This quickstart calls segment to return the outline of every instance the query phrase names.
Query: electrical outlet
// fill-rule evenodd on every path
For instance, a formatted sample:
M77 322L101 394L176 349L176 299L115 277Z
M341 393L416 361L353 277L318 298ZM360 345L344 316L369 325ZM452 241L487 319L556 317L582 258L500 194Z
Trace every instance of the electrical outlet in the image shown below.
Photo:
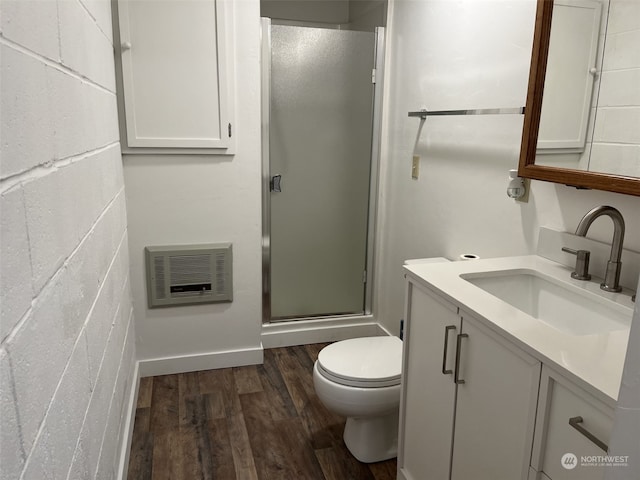
M412 161L412 166L411 173L412 179L416 179L416 181L419 177L419 167L420 157L416 155L414 155Z

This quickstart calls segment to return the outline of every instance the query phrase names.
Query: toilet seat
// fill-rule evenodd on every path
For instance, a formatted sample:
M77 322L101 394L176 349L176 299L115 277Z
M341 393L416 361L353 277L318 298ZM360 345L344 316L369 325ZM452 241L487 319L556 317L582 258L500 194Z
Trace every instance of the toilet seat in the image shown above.
M344 386L367 388L374 388L394 386L399 385L401 380L402 350L402 342L399 338L392 336L356 338L337 342L322 349L318 356L318 370L321 375L329 380Z

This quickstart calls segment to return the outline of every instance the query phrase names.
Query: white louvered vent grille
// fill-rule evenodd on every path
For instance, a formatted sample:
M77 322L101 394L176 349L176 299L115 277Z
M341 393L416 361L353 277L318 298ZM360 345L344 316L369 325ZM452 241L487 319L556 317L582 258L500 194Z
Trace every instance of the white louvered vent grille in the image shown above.
M154 258L155 285L155 290L157 299L162 299L166 298L165 291L165 279L164 256L158 256Z
M232 301L232 245L224 244L192 245L167 247L146 247L145 252L147 264L147 285L148 303L150 308L173 305L216 302L227 302Z
M197 283L211 283L210 255L179 255L179 256L169 256L171 276L171 285L181 285Z
M225 273L226 260L225 262L226 257L224 253L217 253L215 261L215 289L216 293L220 292L224 292L226 289L226 271Z

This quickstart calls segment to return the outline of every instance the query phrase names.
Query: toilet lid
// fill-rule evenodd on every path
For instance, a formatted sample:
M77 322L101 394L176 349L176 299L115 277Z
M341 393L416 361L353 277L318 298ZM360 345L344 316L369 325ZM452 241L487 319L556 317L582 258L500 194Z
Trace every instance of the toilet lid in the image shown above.
M363 387L378 387L391 386L400 384L402 358L402 342L398 337L390 336L377 336L351 339L337 342L326 347L319 352L318 359L318 368L321 374L330 380L343 385Z

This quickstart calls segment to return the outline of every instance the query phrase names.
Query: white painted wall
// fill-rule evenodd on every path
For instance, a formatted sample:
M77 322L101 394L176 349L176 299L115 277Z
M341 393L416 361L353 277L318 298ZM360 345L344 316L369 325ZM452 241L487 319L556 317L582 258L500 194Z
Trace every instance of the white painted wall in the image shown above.
M374 31L375 27L386 25L387 5L387 0L349 0L349 23L347 28L351 30L368 31Z
M126 218L121 159L118 137L110 6L109 2L68 0L19 1L3 0L0 9L1 88L0 103L2 131L0 177L0 477L10 479L113 479L118 467L128 402L134 382L135 351L129 281Z
M261 16L275 19L332 24L346 24L349 20L349 0L261 0Z
M630 331L628 347L618 400L615 412L615 418L609 452L610 455L621 455L628 456L628 468L610 467L605 467L605 480L626 480L630 478L640 478L640 443L637 439L640 435L640 320L640 300L636 304Z
M176 156L124 155L124 167L129 225L129 243L131 258L131 273L139 360L146 361L193 355L203 360L181 365L185 370L221 367L245 362L254 363L261 361L261 161L260 138L260 32L258 0L233 1L235 50L233 55L236 71L236 118L237 152L235 156L195 155ZM232 303L211 304L153 309L147 309L143 248L149 245L167 245L230 242L233 246L233 279L234 299ZM143 370L144 375L166 371L171 362L156 362L159 369Z
M408 258L438 256L457 258L460 253L469 252L489 257L535 253L539 226L573 232L582 216L593 206L609 204L621 210L627 224L625 247L640 252L640 198L605 192L576 190L562 185L532 181L529 203L518 203L506 197L508 170L517 167L522 128L522 116L508 116L428 118L420 129L420 119L406 117L409 110L517 107L525 104L535 8L534 0L464 0L456 2L396 0L391 4L388 26L388 46L385 111L381 177L378 265L375 291L377 319L390 331L396 333L403 311L402 261ZM611 221L599 218L594 224L588 236L609 242L612 235ZM411 180L411 159L414 154L421 155L419 180Z

